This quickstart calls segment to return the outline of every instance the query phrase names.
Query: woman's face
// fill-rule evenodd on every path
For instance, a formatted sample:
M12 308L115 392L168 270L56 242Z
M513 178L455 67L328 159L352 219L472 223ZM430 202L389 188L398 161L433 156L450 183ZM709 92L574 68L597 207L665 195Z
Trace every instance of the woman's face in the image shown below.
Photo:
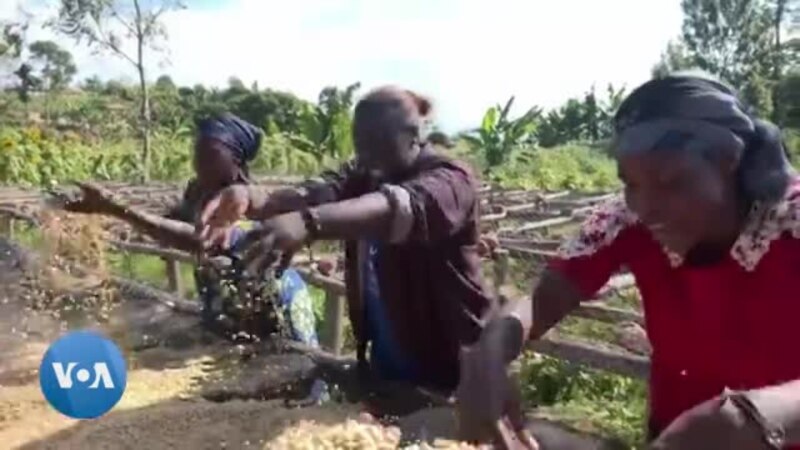
M392 122L378 115L361 114L356 116L353 126L353 136L357 160L362 166L382 179L386 179L411 166L417 155L417 149L414 130Z
M715 163L698 155L680 151L665 150L633 153L618 157L618 171L625 188L625 198L629 207L649 229L656 240L678 254L685 254L699 243L717 242L732 225L722 222L730 220L730 210L735 207L734 185L732 171L725 170L722 163Z
M240 170L231 152L218 140L207 138L201 138L196 141L193 162L198 182L203 186L211 188L215 188L227 185L235 181L239 174Z

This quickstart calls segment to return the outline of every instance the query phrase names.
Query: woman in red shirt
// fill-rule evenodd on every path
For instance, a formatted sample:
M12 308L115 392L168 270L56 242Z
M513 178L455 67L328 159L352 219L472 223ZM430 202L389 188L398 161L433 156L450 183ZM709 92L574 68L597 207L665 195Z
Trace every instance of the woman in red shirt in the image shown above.
M506 364L520 353L525 337L537 339L584 301L591 299L614 273L625 267L634 275L642 299L648 335L653 348L650 382L650 438L654 449L739 449L800 448L800 336L797 328L800 317L800 182L788 161L778 128L752 117L730 89L712 80L678 75L645 83L631 94L617 112L615 149L624 195L597 209L576 236L564 243L534 291L532 301L523 301L487 326L478 344L464 354L459 395L462 424L476 439L489 435L492 423L502 416L509 385L505 373Z

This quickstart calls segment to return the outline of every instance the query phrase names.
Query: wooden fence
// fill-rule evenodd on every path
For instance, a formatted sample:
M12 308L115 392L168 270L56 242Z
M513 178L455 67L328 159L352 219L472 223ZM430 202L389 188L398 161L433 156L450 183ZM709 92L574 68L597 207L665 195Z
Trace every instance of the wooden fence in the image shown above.
M552 255L558 241L542 239L534 240L520 236L530 231L569 223L576 218L574 212L601 200L606 196L597 196L586 199L564 199L565 194L559 193L540 196L533 202L524 203L526 191L511 192L504 195L505 200L521 199L519 203L495 209L481 222L497 224L500 220L535 209L533 203L546 201L573 213L535 221L511 228L501 228L500 248L493 253L494 265L492 280L496 293L507 282L510 258L546 258ZM533 350L578 364L637 378L645 378L649 371L649 359L614 347L563 338L546 336L530 345ZM323 345L325 349L336 355L341 354L344 342L345 302L345 285L341 279L324 275L314 270L310 264L311 260L308 256L298 256L293 262L308 284L322 290L325 296L325 323L330 328L323 333L327 338ZM109 242L119 251L154 256L163 259L169 292L162 293L175 305L189 305L182 309L193 309L197 303L183 300L184 288L180 267L181 263L194 264L194 256L178 250L161 248L152 244L118 241ZM574 311L573 316L614 324L629 322L643 324L642 315L634 311L609 307L597 302L584 304ZM34 215L20 212L14 207L0 207L0 232L12 233L14 220L37 221ZM600 295L604 295L616 289L630 286L633 282L629 275L622 275L614 278Z

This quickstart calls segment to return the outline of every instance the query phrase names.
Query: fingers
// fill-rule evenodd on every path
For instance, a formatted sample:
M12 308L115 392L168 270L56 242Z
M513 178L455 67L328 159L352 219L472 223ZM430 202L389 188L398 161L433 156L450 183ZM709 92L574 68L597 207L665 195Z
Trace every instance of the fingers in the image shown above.
M220 197L218 194L206 204L203 209L196 225L196 229L201 232L201 238L206 239L207 235L210 231L210 225L215 217L220 205Z
M522 405L522 398L518 380L514 377L509 376L507 382L508 389L506 395L505 413L511 424L514 430L524 430L526 425L524 413Z
M495 424L495 437L496 447L502 450L519 450L520 446L515 433L507 419L501 417Z
M505 406L505 416L510 427L514 434L516 439L520 444L522 448L530 450L538 450L539 446L535 439L526 426L527 425L523 408L522 397L518 379L514 377L509 377L507 381L506 405Z
M204 237L202 237L204 249L209 250L215 249L224 250L228 248L229 238L231 231L229 227L207 227L204 231Z
M247 248L243 258L248 271L254 274L262 273L264 271L277 260L277 255L275 251L275 235L272 233L267 233L252 245L244 244ZM247 239L252 235L248 235L245 239Z

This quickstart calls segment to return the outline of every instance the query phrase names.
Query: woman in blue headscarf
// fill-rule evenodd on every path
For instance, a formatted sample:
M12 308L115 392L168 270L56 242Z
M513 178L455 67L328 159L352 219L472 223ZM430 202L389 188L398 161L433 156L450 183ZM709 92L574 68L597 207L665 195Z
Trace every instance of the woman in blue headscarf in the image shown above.
M196 176L189 183L180 202L164 218L121 204L111 193L96 185L89 183L81 184L82 197L66 203L65 209L72 212L106 214L127 222L163 244L195 253L202 251L202 244L195 235L194 222L206 202L223 189L234 184L250 184L248 165L258 154L263 134L260 129L232 114L226 113L205 119L198 123L193 159ZM273 317L272 331L278 331L288 337L311 346L318 346L312 303L307 287L297 272L290 269L283 272L277 284L277 317ZM198 291L203 303L203 313L206 324L211 326L230 325L230 321L225 319L226 306L241 302L244 296L261 297L269 280L266 273L244 293L239 289L225 289L229 285L240 286L247 283L240 283L233 271L223 270L210 260L199 264L195 274Z

